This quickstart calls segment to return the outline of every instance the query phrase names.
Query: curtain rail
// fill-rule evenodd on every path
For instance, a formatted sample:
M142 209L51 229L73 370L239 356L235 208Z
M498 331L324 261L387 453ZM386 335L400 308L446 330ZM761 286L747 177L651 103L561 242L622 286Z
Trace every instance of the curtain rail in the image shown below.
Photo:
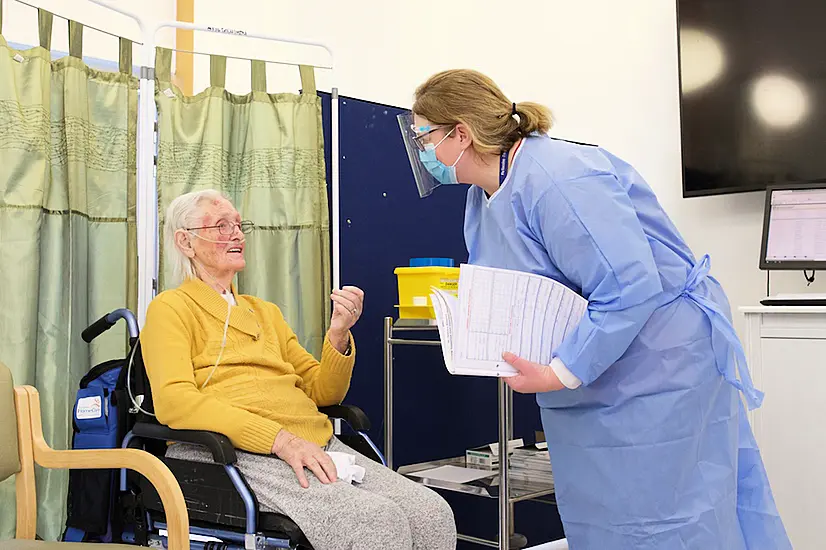
M144 43L134 38L141 33L133 33L133 36L122 36L96 26L88 24L75 17L50 9L37 5L40 3L32 0L7 0L10 2L15 2L29 7L35 9L46 9L58 17L67 20L72 20L82 24L85 28L89 28L106 35L118 38L125 38L130 40L135 44L142 45ZM64 2L60 7L62 8L71 6L73 2ZM108 8L109 6L101 3L100 5Z

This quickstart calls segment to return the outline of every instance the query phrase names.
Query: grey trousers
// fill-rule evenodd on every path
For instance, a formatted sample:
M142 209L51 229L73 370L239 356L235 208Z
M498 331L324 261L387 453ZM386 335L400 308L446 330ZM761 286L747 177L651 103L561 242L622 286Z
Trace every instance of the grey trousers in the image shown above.
M361 455L334 437L325 450L348 453L356 456L356 463L366 469L364 483L352 485L341 481L325 485L318 481L309 470L305 470L310 484L309 489L302 489L292 468L277 457L252 454L238 451L237 467L257 497L261 510L281 513L291 518L301 529L316 550L453 550L456 546L456 526L451 508L438 494ZM167 457L200 462L212 462L211 455L201 447L176 443L167 450Z

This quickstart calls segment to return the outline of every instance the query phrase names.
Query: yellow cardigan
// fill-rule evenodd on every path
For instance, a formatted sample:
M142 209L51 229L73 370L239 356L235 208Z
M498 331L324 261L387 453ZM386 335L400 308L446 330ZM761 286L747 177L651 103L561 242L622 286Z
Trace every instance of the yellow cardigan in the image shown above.
M282 428L304 439L322 446L328 444L333 432L331 423L316 407L341 403L348 391L355 359L355 345L350 335L351 353L347 356L342 355L325 339L320 363L300 345L276 305L251 296L239 295L232 289L238 306L232 306L226 344L220 362L205 387L201 387L210 375L220 350L228 303L220 294L201 280L190 279L176 289L163 292L151 302L140 338L143 357L151 386L157 420L174 429L207 430L225 434L238 449L261 454L269 454L277 434Z

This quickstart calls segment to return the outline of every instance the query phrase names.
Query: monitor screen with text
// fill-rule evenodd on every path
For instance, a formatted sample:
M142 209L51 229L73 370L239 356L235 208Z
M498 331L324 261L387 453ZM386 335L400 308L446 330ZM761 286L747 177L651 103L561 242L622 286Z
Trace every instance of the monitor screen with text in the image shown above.
M779 189L771 191L765 263L802 262L826 262L826 189Z

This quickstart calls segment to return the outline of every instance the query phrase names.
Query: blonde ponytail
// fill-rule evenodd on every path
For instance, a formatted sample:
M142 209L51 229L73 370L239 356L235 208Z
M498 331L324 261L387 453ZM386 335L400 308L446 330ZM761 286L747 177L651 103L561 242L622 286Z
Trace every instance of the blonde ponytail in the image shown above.
M547 133L550 129L552 125L551 115L549 109L543 105L532 102L522 102L516 104L516 115L519 119L518 128L523 137L534 133Z

